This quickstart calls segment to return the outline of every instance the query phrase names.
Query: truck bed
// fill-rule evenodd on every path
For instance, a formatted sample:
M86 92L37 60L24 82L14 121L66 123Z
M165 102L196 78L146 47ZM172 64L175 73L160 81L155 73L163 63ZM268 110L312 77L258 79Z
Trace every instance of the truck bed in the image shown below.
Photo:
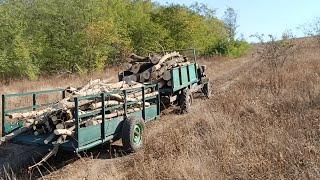
M111 140L117 137L120 137L122 125L123 119L124 121L124 116L120 116L115 118L105 120L106 138L101 137L101 125L103 124L99 124L92 126L79 128L78 137L79 138L78 143L75 139L71 139L62 144L61 144L59 148L64 150L71 151L79 152L90 148L103 143ZM14 143L28 145L53 147L53 144L49 143L50 144L44 144L44 140L48 137L48 134L40 135L36 136L32 134L21 134L13 139L12 142ZM153 105L146 108L146 122L159 118L159 115L157 115L157 111L158 105ZM135 116L142 117L142 110L127 115L130 116Z

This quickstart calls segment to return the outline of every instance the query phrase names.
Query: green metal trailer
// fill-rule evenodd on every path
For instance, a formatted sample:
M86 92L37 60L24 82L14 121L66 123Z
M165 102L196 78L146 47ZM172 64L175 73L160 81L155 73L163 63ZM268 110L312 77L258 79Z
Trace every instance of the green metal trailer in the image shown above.
M192 93L196 92L200 92L209 97L210 93L209 81L204 73L205 66L199 67L196 61L196 54L195 49L189 49L185 50L175 50L188 57L192 61L188 66L173 68L171 72L172 87L158 88L158 84L148 84L144 87L94 95L78 97L75 98L74 102L75 112L74 110L75 126L75 135L73 139L68 140L64 143L59 145L59 149L76 152L80 152L103 143L117 140L121 138L125 149L131 149L133 152L139 150L143 144L143 138L144 124L150 121L155 120L160 118L160 104L177 102L181 109L182 113L186 113L190 111L190 107L192 102ZM39 95L56 93L62 99L66 97L66 90L55 90L23 93L2 95L2 136L6 135L24 125L25 121L20 121L16 123L8 123L5 116L10 113L14 113L29 110L35 110L38 108L52 105L58 102L48 102L44 104L37 104L37 98ZM102 106L101 110L97 110L86 114L79 113L79 100L90 100L99 98L104 99L110 94L120 94L125 97L129 92L141 90L142 94L142 100L138 100L133 102L125 102L121 105L109 107L105 107L104 100ZM45 135L36 136L29 133L24 133L12 139L13 143L52 147L52 144L44 144ZM32 97L32 105L30 106L12 109L7 109L7 101L11 98L25 97L24 96ZM81 121L86 118L91 117L97 115L102 115L103 120L101 124L85 127L81 125ZM116 110L124 110L124 115L109 119L104 118L107 111ZM138 103L142 104L143 109L133 113L127 114L127 108ZM158 93L151 97L145 97L145 90L149 88ZM152 104L149 108L145 106L146 101Z
M76 97L74 101L75 109L74 113L75 123L75 135L73 139L67 140L64 144L59 145L59 149L61 149L69 151L80 152L103 143L113 141L122 138L123 144L128 150L137 151L143 146L143 138L144 124L153 120L159 119L160 115L160 98L159 94L149 97L145 97L145 90L151 89L155 92L158 92L158 87L156 84L152 84L139 88L128 89L126 90L109 92L95 95ZM43 94L60 93L63 99L65 96L65 90L50 90L52 91L30 92L26 93L2 95L2 118L3 136L23 126L26 121L20 121L16 123L10 123L6 121L6 116L8 113L21 112L27 110L35 110L38 108L51 105L58 102L51 102L44 104L37 104L37 95ZM91 100L99 98L104 99L110 94L120 94L125 96L129 93L135 91L142 91L142 100L139 100L131 102L125 102L121 105L106 107L103 100L102 108L86 114L81 114L79 108L79 100ZM44 144L44 140L49 134L45 134L36 136L31 133L26 133L18 136L11 140L13 143L29 145L53 147L55 145L49 144ZM33 96L33 105L31 106L7 110L6 103L9 98L18 98L25 96ZM102 115L102 119L106 119L100 124L86 127L80 125L82 120L88 117L96 116L94 115ZM124 110L124 115L108 119L105 118L105 113L112 110ZM127 114L127 108L135 105L142 102L142 110ZM153 104L148 107L144 106L146 102Z

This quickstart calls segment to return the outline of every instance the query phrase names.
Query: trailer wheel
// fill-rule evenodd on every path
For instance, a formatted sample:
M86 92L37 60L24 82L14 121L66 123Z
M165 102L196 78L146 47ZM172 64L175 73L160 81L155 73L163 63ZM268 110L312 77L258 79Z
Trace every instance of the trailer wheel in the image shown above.
M205 97L209 99L211 95L212 90L211 92L211 90L210 83L208 82L204 84L202 90L202 91L205 96Z
M136 152L143 148L143 136L145 124L143 119L140 117L135 116L131 116L124 120L124 121L122 129L122 139L123 147L126 152Z
M179 103L181 111L182 114L189 113L190 111L191 105L193 101L192 95L190 90L188 88L184 88L181 92L181 94L179 96Z

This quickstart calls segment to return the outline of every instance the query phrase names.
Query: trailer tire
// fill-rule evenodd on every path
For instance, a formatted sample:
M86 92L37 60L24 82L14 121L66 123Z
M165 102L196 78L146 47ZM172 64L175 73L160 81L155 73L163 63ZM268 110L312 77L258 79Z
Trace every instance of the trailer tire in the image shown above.
M182 114L185 114L190 112L191 105L193 101L192 95L190 90L188 89L190 88L184 88L181 92L179 96L179 101L180 109Z
M212 91L211 90L210 83L208 82L204 84L202 90L203 93L205 97L209 99L211 96Z
M143 143L144 139L143 136L145 124L143 119L140 117L135 116L131 116L124 120L122 130L122 139L123 147L124 151L129 152L127 153L136 152L142 149L143 147Z

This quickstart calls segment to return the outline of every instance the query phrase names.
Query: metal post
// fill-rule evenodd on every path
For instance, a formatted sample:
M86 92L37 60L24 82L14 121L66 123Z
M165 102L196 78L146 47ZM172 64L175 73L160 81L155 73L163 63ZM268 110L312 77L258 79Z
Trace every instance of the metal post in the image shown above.
M33 94L33 111L37 110L36 109L36 102L37 104L36 98L36 94Z
M103 93L101 94L102 102L102 117L101 132L101 139L104 140L105 138L105 106L106 108L105 103L105 98L106 100L105 95L105 93Z
M78 143L77 142L77 147L75 148L79 148L79 130L80 126L78 125L80 125L79 120L79 110L78 97L76 97L74 98L75 104L75 115L74 113L75 117L75 123L76 129L75 127L76 140Z
M124 98L124 106L123 104L124 108L124 117L127 118L127 91L125 90L123 90Z
M2 127L1 130L2 134L1 132L1 136L5 136L5 114L6 104L6 100L5 95L2 95L2 117L1 124L2 122L1 127Z
M171 87L172 90L170 91L173 91L175 88L175 78L173 78L173 70L170 70L171 75L171 79L172 89ZM155 87L158 88L158 86ZM172 93L174 92L172 92L170 92Z
M145 87L142 87L142 95L143 105L142 116L145 121L146 119L145 105Z
M181 68L178 68L179 73L179 77L180 83L179 81L181 87L182 83L182 75Z
M66 91L64 89L62 92L62 98L63 100L66 96Z
M159 94L158 94L156 99L157 105L157 115L160 116L160 95L159 88L158 84L156 84L156 90Z

